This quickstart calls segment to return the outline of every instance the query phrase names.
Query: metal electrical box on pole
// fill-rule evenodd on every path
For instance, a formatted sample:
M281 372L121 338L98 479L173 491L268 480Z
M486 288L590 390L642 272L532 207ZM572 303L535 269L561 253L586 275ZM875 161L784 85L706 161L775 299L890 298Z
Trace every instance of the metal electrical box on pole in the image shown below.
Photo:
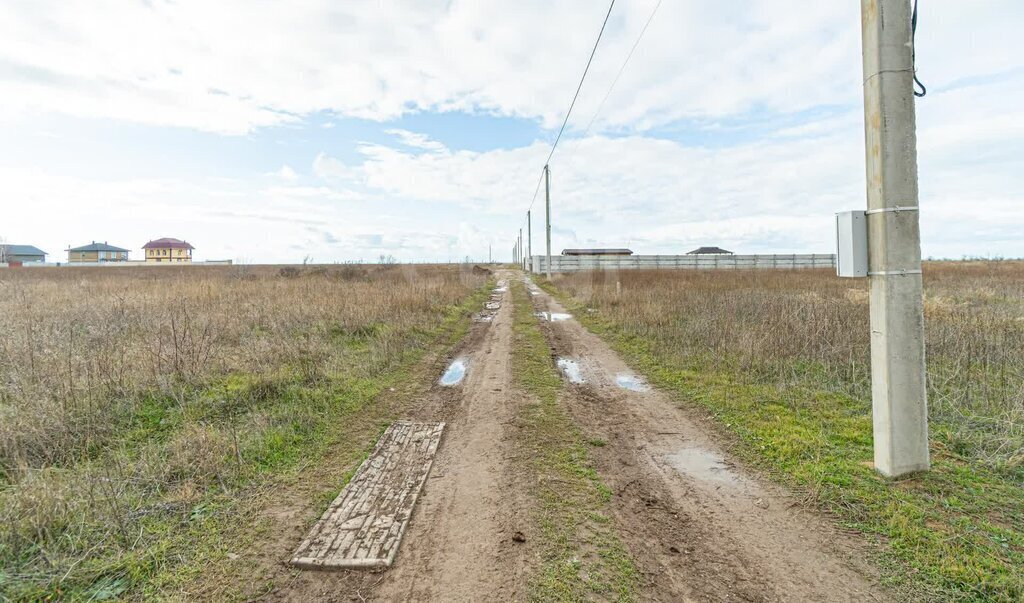
M925 368L923 294L919 224L912 16L911 0L862 0L862 23L867 192L866 237L870 299L871 365L875 470L886 476L896 477L930 468Z
M837 244L836 267L837 275L841 277L868 277L868 257L866 223L866 213L862 210L841 212L836 214L836 238Z

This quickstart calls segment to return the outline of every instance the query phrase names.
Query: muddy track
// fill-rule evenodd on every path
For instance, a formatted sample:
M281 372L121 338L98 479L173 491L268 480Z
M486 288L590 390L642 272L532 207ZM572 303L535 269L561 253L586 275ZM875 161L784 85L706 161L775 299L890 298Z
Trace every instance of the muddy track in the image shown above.
M489 322L475 322L468 336L448 355L434 364L435 381L453 359L463 358L469 366L461 384L447 388L436 383L417 399L398 403L401 417L448 423L430 475L422 492L393 567L384 571L298 572L288 569L284 583L264 598L273 601L391 601L430 600L443 601L514 600L526 597L525 574L530 547L511 539L528 521L523 473L513 469L516 434L512 428L521 402L513 387L510 361L512 349L512 297L507 291L501 294L502 306ZM284 563L310 523L307 518L292 518L281 544L279 563Z
M689 601L857 601L886 600L890 597L878 584L877 572L865 561L867 546L863 541L842 532L781 489L731 460L707 424L657 390L632 391L617 384L616 377L635 375L608 345L573 319L541 322L554 357L577 360L584 383L571 385L560 401L587 436L607 442L591 452L603 481L613 490L613 517L618 530L645 577L640 600ZM564 313L564 308L543 291L531 286L533 302L537 311Z

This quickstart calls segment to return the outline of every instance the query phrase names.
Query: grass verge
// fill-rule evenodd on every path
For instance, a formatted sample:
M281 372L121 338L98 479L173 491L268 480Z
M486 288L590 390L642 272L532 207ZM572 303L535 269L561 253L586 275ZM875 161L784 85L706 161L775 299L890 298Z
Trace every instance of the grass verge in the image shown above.
M471 315L489 295L490 284L438 312L435 322L404 336L406 346L400 360L383 369L354 374L325 369L284 371L272 377L236 373L170 394L154 392L131 418L132 422L111 444L70 467L52 467L34 474L1 508L20 510L37 508L46 532L14 534L0 542L34 543L0 551L0 600L79 600L195 598L218 600L243 599L273 588L273 583L247 584L232 577L253 575L252 558L244 556L266 532L255 524L261 506L273 500L277 489L320 463L331 453L333 465L344 467L344 482L396 410L379 402L387 389L407 387L422 376L424 358L448 348L467 333ZM337 341L351 364L376 362L374 349L355 335ZM344 484L324 478L321 492L312 495L323 508ZM301 506L302 500L283 503Z
M881 563L887 581L907 596L928 600L974 601L1021 601L1024 595L1024 485L1011 474L998 472L961 456L943 441L947 438L941 427L933 432L932 471L899 481L885 480L872 469L871 401L802 383L749 383L740 375L722 370L720 359L703 359L672 351L671 346L653 344L651 339L634 335L601 313L562 293L548 282L540 285L558 298L586 327L606 340L622 357L650 381L685 404L696 405L708 411L736 442L735 452L783 484L806 493L808 500L839 519L843 524L884 541Z
M537 528L540 535L541 564L531 584L531 598L540 601L577 601L601 598L622 601L636 600L639 575L633 561L617 536L606 511L612 493L602 482L588 459L587 442L573 422L560 408L557 399L564 385L551 361L547 344L522 283L513 282L512 293L515 306L513 369L518 386L532 396L523 412L523 447L528 459L539 503L536 513Z

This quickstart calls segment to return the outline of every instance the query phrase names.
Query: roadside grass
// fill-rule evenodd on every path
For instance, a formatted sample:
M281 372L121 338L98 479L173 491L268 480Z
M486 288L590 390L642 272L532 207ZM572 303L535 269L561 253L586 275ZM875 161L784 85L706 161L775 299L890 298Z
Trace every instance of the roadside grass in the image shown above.
M513 327L514 336L513 370L517 385L532 396L523 412L523 451L528 461L539 502L536 520L540 537L541 564L531 583L531 599L539 601L579 601L597 598L624 601L636 600L639 574L629 554L616 535L607 512L612 493L603 483L588 459L588 445L600 445L597 441L588 442L568 416L559 407L558 398L563 389L563 383L552 362L547 344L523 284L517 281L512 283L511 290L515 306Z
M354 466L390 419L391 408L378 402L383 394L422 376L422 358L452 345L468 331L471 316L490 292L477 278L472 287L413 311L398 326L348 327L339 337L337 321L307 325L316 338L299 336L315 354L299 349L265 370L216 372L136 391L137 398L120 412L107 415L113 423L107 430L92 426L87 438L74 438L72 455L35 457L46 463L39 466L8 465L9 484L0 483L0 600L84 600L174 598L216 592L216 600L250 598L253 585L211 585L207 578L245 571L246 560L231 551L245 552L261 530L253 524L259 505L271 500L275 489L331 454L341 454ZM335 494L344 484L333 483L328 488Z
M737 368L743 364L718 349L715 354L694 352L694 343L680 344L675 318L688 312L686 306L671 308L654 304L661 321L655 328L641 323L636 314L616 305L635 303L576 287L575 297L546 281L540 285L563 302L585 326L603 338L654 385L672 394L679 402L704 408L735 442L734 452L845 524L884 542L879 560L887 582L905 597L926 600L977 601L1019 601L1024 599L1024 481L1018 467L1004 463L988 463L962 443L969 438L962 423L932 421L932 471L896 481L885 480L872 469L872 433L870 395L851 395L852 387L828 384L820 375L836 375L834 367L815 366L815 362L794 362L788 374L773 380ZM648 288L635 294L649 306L657 295ZM711 322L720 318L711 310L699 319ZM747 364L747 371L755 372L762 367Z

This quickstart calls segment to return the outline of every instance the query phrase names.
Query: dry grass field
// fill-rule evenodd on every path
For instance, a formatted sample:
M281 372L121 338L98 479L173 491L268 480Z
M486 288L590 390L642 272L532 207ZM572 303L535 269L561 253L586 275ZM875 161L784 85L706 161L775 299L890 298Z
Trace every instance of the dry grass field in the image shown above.
M895 574L910 572L936 589L935 593L953 598L1017 600L1024 595L1024 385L1024 262L928 262L925 267L928 385L934 471L890 486L870 471L871 447L868 308L866 280L838 279L829 271L633 271L580 273L555 277L554 288L587 326L607 339L654 382L713 414L742 455L857 528L888 542Z
M346 266L326 267L241 267L21 269L0 271L0 539L0 599L103 599L127 593L156 593L202 561L204 547L230 526L239 502L302 459L323 450L337 436L332 430L394 383L438 340L466 327L470 298L480 297L486 278L456 266Z

